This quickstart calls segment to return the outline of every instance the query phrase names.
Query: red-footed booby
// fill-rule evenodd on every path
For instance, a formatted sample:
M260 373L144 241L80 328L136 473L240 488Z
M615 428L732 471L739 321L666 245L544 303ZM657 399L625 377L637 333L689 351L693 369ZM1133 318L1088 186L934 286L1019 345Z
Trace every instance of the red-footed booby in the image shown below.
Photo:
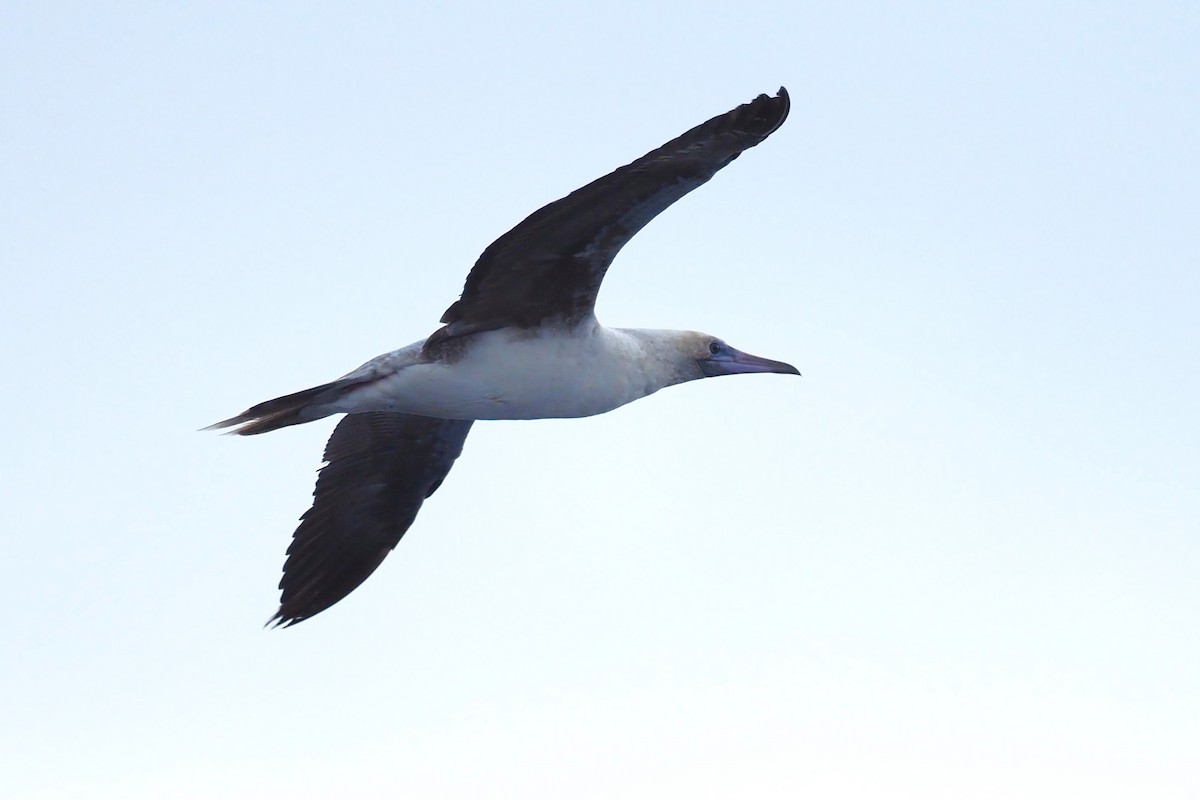
M269 622L286 627L316 615L348 595L374 571L410 527L424 500L433 494L451 469L475 420L565 418L601 414L675 384L708 377L744 373L800 374L792 365L742 353L716 337L692 331L605 328L594 316L594 304L604 275L619 250L654 217L776 130L786 120L791 102L782 86L775 98L764 95L704 123L625 166L536 211L486 249L468 275L461 297L442 315L443 326L425 339L374 359L335 381L261 403L213 426L243 435L259 434L337 414L345 414L330 437L310 507L294 534L280 580L281 606Z

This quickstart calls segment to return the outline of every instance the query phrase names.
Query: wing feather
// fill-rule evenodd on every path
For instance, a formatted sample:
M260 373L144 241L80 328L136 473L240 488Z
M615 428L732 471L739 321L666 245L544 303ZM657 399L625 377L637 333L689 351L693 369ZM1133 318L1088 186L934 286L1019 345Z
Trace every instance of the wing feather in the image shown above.
M460 299L449 307L440 321L447 324L430 338L425 347L432 352L448 338L506 326L532 327L554 318L570 324L591 314L601 282L614 257L633 236L662 211L705 182L744 151L762 142L786 120L791 102L783 87L775 97L764 95L700 125L638 159L536 211L488 247L470 272Z
M473 421L441 419L390 412L350 413L335 427L325 450L323 467L317 480L312 507L303 515L288 549L280 586L281 606L270 622L287 627L317 614L344 598L372 574L412 524L423 502L440 486L461 451Z

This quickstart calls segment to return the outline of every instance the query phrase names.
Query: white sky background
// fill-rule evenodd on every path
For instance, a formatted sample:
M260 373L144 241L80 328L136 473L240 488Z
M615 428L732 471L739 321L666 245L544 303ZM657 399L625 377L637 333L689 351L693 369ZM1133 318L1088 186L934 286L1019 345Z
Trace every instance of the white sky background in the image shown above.
M0 5L0 330L6 428L0 558L0 795L7 798L636 797L1197 797L1200 732L1200 313L1200 11L1194 3L659 4L605 2L587 10L509 3L416 10L397 4ZM693 126L782 83L793 93L792 117L777 134L651 224L618 258L599 300L609 325L698 328L801 368L803 379L763 376L690 383L594 420L478 424L454 472L380 571L341 605L289 631L263 631L293 524L308 502L330 420L248 440L195 431L265 398L317 384L432 331L481 249L530 212Z

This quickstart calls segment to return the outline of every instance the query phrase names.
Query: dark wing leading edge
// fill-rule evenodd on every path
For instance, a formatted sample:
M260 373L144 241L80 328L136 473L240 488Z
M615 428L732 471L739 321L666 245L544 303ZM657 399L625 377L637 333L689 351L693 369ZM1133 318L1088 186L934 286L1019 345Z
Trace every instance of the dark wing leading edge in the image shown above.
M315 488L313 505L302 517L288 550L281 583L281 606L270 622L287 627L321 612L348 595L376 569L413 522L424 500L438 488L460 453L473 421L440 419L391 412L372 412L346 415L332 433L323 456L327 464L320 472Z
M426 346L430 351L447 338L506 326L531 327L556 318L569 324L590 315L605 272L620 249L655 216L710 178L745 150L762 142L786 120L791 102L783 87L774 98L764 95L704 123L629 164L536 211L485 249L467 279L461 298L448 308L441 321L447 325L431 337Z

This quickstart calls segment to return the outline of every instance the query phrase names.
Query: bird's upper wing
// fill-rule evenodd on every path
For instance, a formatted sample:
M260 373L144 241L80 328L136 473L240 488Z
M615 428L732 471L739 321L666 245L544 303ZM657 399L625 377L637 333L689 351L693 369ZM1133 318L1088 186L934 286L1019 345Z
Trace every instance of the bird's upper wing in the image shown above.
M347 414L333 431L323 456L326 462L316 483L313 505L302 517L288 550L281 583L281 606L271 622L287 627L321 612L349 594L376 569L413 522L424 500L437 489L460 454L473 421L441 419L392 412Z
M531 327L554 318L569 324L591 314L603 276L617 253L643 226L676 201L705 182L745 150L760 143L783 123L791 106L786 90L781 87L776 98L764 95L704 123L625 166L536 211L485 249L467 278L461 298L449 307L440 321L447 324L430 338L426 346L431 351L448 338L505 326Z

